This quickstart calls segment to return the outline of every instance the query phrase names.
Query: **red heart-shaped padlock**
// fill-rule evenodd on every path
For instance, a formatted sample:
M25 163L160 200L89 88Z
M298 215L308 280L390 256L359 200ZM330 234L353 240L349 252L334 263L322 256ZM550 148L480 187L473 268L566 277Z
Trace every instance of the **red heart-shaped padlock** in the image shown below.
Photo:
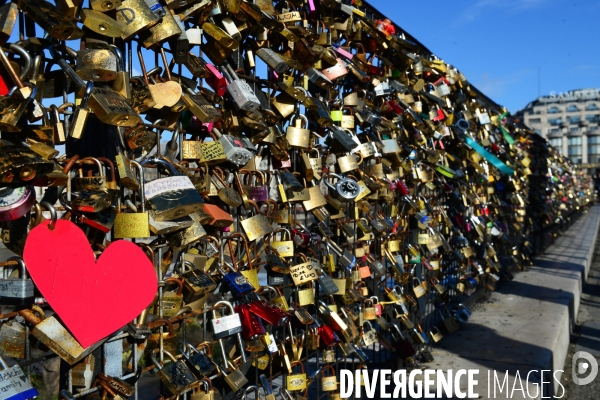
M49 229L49 219L31 230L26 240L23 257L30 275L48 303L83 347L87 347L120 329L141 313L153 300L158 288L157 278L152 263L141 249L133 243L123 240L111 243L97 261L84 233L72 222L64 220L57 220L54 229Z

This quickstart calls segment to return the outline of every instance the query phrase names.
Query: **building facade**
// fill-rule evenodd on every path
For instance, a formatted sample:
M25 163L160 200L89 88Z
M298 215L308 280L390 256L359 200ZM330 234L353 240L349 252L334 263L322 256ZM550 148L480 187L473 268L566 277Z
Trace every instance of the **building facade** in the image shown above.
M583 89L560 93L552 93L547 96L542 96L530 103L517 114L525 124L545 138L556 148L560 150L562 155L566 155L575 163L600 163L600 89Z

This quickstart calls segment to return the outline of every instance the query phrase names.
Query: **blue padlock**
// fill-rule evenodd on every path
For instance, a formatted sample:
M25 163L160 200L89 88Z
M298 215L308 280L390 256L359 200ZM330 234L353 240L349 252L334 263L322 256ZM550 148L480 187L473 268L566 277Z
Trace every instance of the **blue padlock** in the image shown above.
M2 368L0 371L0 398L8 400L25 400L34 398L39 395L37 389L33 388L29 380L18 365L9 367L0 356L0 367Z
M228 267L228 271L223 270L222 266L217 269L223 274L223 278L222 282L229 291L231 291L232 295L239 298L247 294L255 291L255 289L250 283L247 278L238 271L237 272L231 264L223 263Z

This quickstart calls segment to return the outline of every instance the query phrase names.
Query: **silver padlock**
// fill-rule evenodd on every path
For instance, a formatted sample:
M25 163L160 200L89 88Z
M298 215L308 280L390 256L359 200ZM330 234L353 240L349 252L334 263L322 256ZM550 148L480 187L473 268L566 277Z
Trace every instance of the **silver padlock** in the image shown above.
M213 319L211 320L213 331L213 339L222 339L236 334L243 361L246 362L246 355L244 351L244 343L241 336L242 329L241 320L239 314L235 313L232 304L227 301L219 301L213 306L213 310L217 308L221 306L225 306L229 312L229 315L225 315L219 318L215 318L215 312L213 311ZM222 340L220 340L222 354L226 355L225 349Z
M374 113L372 109L365 108L361 115L363 118L365 123L371 126L375 127L379 126L382 122L382 117Z
M221 68L222 73L229 82L226 90L233 99L239 109L247 111L254 111L260 107L260 102L251 88L245 80L241 80L234 72L230 65L227 65Z
M242 137L241 138L228 135L221 134L219 130L213 127L212 134L213 132L222 145L228 161L238 166L245 166L257 152L256 148L249 139Z
M386 81L381 83L375 87L375 95L378 96L385 96L391 94L390 84Z
M289 69L289 66L285 60L278 54L270 48L263 47L256 50L256 55L264 61L265 63L279 74L283 73Z
M189 41L190 47L197 45L199 46L202 45L202 39L203 31L199 26L195 26L191 28L186 30L185 32Z
M27 277L26 267L24 261L18 257L12 257L7 261L16 261L20 268L21 274L21 278L9 278L8 267L3 267L3 277L0 281L0 303L6 305L12 305L21 307L33 305L35 301L34 292L34 285L32 280Z
M331 193L331 196L343 202L349 202L354 200L360 193L361 189L357 182L350 178L347 178L333 173L329 173L326 177L334 177L338 179L334 185L330 184L326 178L324 181L325 185L334 191Z

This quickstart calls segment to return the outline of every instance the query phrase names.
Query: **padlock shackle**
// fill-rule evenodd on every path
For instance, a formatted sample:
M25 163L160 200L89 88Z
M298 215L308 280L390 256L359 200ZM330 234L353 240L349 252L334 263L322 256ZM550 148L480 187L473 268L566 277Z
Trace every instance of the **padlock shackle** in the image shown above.
M404 340L404 337L401 330L397 324L395 323L391 323L390 325L397 331L401 339Z
M196 347L196 348L199 352L202 348L205 348L206 350L207 355L210 357L212 354L211 343L207 341L206 341L199 343Z
M49 229L52 230L54 229L56 224L57 218L57 214L55 208L50 203L46 201L43 201L39 203L41 206L50 212L51 216L51 221L48 226Z
M131 165L135 166L138 171L139 175L140 189L140 194L141 212L144 213L146 212L146 208L145 185L144 172L142 164L134 160L130 160ZM114 174L114 164L112 170Z
M66 61L62 56L60 56L56 48L57 44L52 44L49 48L50 54L53 59L61 68L73 82L76 86L78 90L85 89L87 85L85 81L80 77ZM2 56L0 54L0 59Z
M23 63L19 76L19 80L21 81L25 80L28 76L30 76L33 70L33 66L30 54L21 46L13 43L14 44L10 44L9 48L20 55L22 59L19 59L20 65ZM36 69L39 69L39 61ZM20 84L15 81L15 82L18 86ZM10 76L10 70L9 73Z
M158 157L154 156L156 157L151 157L141 162L142 167L143 166L150 165L155 165L164 167L171 175L172 176L176 176L180 174L178 172L171 162L161 157Z
M160 348L156 348L150 353L150 357L155 366L160 370L164 367L160 365L160 363L156 358L156 354L157 354L161 351ZM161 353L166 354L169 359L174 362L177 362L177 360L173 355L173 354L168 351L163 349Z
M169 283L174 283L178 285L178 288L177 295L180 296L182 295L183 287L183 283L181 279L171 277L166 279L165 278L164 282Z
M21 279L27 279L27 269L24 261L21 257L15 256L8 258L7 261L16 261L18 264L21 270Z

